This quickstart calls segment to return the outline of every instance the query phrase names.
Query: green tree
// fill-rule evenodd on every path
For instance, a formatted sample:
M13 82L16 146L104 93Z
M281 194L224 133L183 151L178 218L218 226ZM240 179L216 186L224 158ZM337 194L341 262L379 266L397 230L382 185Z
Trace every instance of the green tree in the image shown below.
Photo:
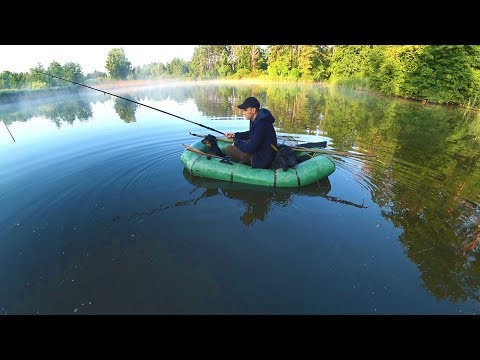
M166 68L168 74L178 78L184 76L188 73L189 67L187 63L179 58L173 58L171 62L167 63Z
M363 87L384 94L420 100L425 99L436 103L475 106L480 103L480 46L443 45L383 46L335 46L332 58L331 79L334 84L350 84L356 87Z
M63 78L76 82L82 82L86 79L82 71L81 67L78 63L70 62L66 62L62 68L63 74Z
M126 79L132 71L131 63L127 59L123 48L114 48L109 51L107 58L106 64L106 68L108 72L109 77L113 79Z
M155 63L155 64L151 69L151 75L154 77L158 78L164 75L166 71L166 68L164 64L162 63Z
M233 74L233 69L229 62L229 56L230 52L228 47L226 45L221 55L220 64L218 68L218 74L222 77L227 77Z
M301 74L302 80L317 81L324 81L328 79L330 75L329 69L331 61L331 47L319 45L302 45L299 50L298 59L298 68Z
M209 58L209 45L203 45L195 48L192 58L191 63L190 73L193 78L198 79L207 77L206 73L207 74L210 69Z
M361 45L356 45L352 46L348 45L343 45L339 46L335 46L333 50L332 56L331 75L330 80L335 84L352 83L361 84L366 81L365 72L366 68L365 64L368 58L369 53L373 47Z
M76 63L70 62L62 66L58 62L54 61L48 66L47 72L52 75L68 80L76 82L82 82L86 79L82 72L80 65ZM49 76L46 78L48 86L54 86L52 87L61 86L69 86L72 84L66 81Z
M259 76L266 67L265 53L258 45L233 45L228 47L229 49L229 62L237 75L237 77L254 77Z
M98 80L105 79L107 76L107 74L96 70L91 73L88 73L85 78L87 80Z
M53 61L48 67L46 71L50 74L54 76L63 77L63 73L61 64L55 61ZM46 79L47 81L47 86L52 87L65 86L65 82L60 79L53 77L49 76L48 75Z
M292 50L291 46L285 45L273 45L267 47L266 52L268 69L267 70L269 77L272 79L287 78L292 66L292 56L291 52Z
M221 45L203 45L195 48L190 64L189 75L195 79L210 78L218 76L227 76L233 72L231 67L229 64L230 51L229 47Z
M154 62L153 63L142 65L144 66L138 66L133 69L133 78L138 79L148 79L154 77L158 77L158 76L164 72L162 71L161 70L157 76L156 74L156 72L161 69L164 68L163 64Z
M462 46L458 45L440 46L424 46L413 61L413 66L409 66L405 81L401 89L402 95L413 98L418 99L426 98L434 102L446 104L450 103L458 105L465 104L473 97L479 93L480 89L479 77L480 59L479 46Z
M13 73L9 71L5 71L1 73L0 74L0 90L7 89L20 89L26 87L27 82L26 73Z
M30 69L32 70L28 73L27 74L27 83L30 88L35 89L40 89L45 88L48 86L50 77L44 74L45 70L42 64L38 63L37 67Z

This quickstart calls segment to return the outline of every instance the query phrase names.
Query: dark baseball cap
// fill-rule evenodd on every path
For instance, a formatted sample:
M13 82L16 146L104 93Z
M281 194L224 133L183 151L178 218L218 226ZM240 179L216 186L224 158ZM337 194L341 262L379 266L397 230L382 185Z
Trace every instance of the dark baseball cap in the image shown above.
M254 97L249 97L245 99L243 103L237 106L237 108L241 109L245 109L250 107L259 109L260 108L260 104L258 100Z

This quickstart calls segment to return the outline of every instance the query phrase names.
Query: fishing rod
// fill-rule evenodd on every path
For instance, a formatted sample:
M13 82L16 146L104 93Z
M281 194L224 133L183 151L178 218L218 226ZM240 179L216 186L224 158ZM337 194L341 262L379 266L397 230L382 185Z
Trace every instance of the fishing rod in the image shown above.
M208 129L226 136L226 134L213 128L207 126L187 119L177 115L168 112L136 101L117 95L108 92L103 90L97 89L93 87L82 84L47 73L38 70L34 70L39 73L50 76L54 78L57 78L64 81L70 82L77 85L83 86L87 88L101 92L104 94L106 94L120 98L124 100L132 102L137 104L143 106L153 109L177 118L181 119Z
M4 120L3 122L5 125L12 138L14 142L16 142L14 138L7 125Z

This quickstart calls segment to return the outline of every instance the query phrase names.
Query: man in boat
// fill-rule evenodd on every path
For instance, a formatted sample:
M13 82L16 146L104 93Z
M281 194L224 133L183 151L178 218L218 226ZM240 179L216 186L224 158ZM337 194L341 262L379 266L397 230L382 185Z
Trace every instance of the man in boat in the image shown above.
M275 130L273 126L275 119L269 110L264 108L260 108L260 102L254 97L248 97L237 107L243 110L243 114L250 122L249 131L232 133L232 132L225 133L226 138L234 139L234 143L226 148L225 152L232 161L248 164L255 168L269 168L275 156L275 151L273 146L277 147L277 139Z

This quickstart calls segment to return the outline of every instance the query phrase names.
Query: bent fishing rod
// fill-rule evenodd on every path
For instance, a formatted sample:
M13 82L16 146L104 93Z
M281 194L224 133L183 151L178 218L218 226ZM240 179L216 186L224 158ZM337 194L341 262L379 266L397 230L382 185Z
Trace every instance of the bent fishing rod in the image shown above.
M135 103L139 105L147 107L169 115L186 121L200 126L213 131L221 134L225 136L225 133L212 128L202 124L189 120L177 115L168 112L136 101L117 95L108 92L103 90L97 89L93 87L82 84L47 73L38 70L34 70L40 73L49 76L78 85L97 91L113 96Z

